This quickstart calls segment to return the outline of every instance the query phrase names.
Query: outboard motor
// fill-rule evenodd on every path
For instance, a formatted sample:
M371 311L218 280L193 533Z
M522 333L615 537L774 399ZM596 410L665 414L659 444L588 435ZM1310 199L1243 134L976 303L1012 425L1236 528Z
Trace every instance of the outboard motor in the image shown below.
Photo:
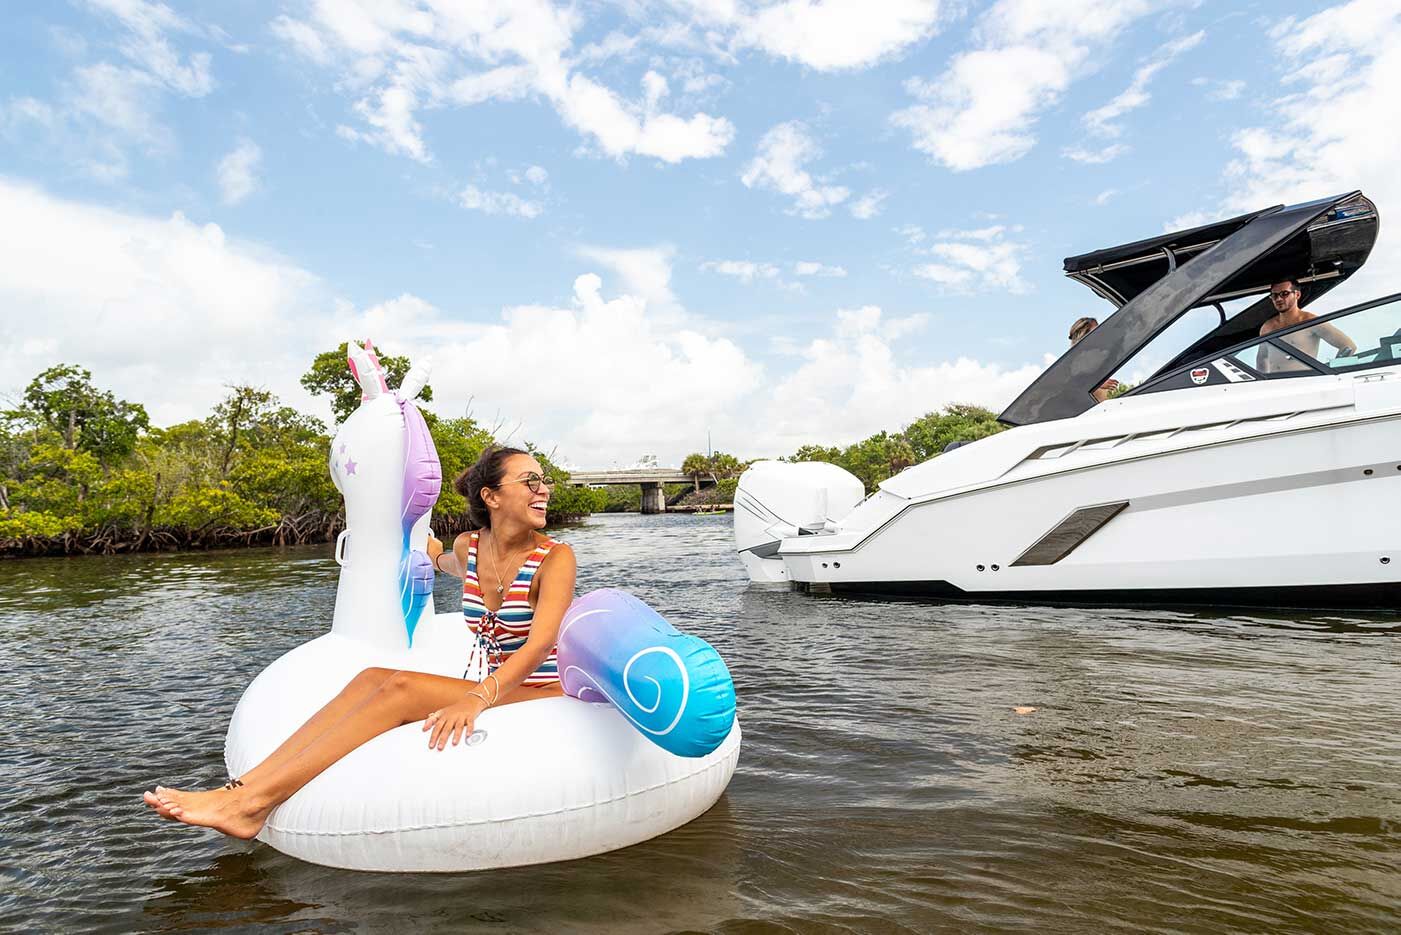
M836 530L836 523L865 498L864 486L858 478L838 466L824 462L801 462L759 461L750 466L740 478L734 498L734 526L736 549L754 582L779 583L789 581L787 571L778 553L782 539L805 535L828 534Z

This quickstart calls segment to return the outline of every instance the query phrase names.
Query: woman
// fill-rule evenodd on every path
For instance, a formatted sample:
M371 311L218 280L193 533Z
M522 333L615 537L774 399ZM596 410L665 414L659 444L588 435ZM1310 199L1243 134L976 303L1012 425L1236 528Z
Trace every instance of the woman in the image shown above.
M272 810L336 761L375 736L402 725L422 720L430 748L442 751L471 733L476 719L486 708L563 694L555 665L555 643L562 618L572 600L577 565L571 548L538 532L545 524L551 485L537 459L518 448L491 447L455 481L455 488L468 500L471 532L458 536L450 552L436 538L428 540L428 555L438 570L464 579L463 616L476 636L475 658L484 655L489 673L480 681L381 668L365 669L256 768L216 790L188 792L159 786L144 795L146 803L164 817L246 839L256 837Z

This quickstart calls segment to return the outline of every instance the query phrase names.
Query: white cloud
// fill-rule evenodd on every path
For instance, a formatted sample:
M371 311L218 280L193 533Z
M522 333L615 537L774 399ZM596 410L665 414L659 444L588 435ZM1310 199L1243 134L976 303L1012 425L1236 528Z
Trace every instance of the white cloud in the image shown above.
M1106 163L1129 151L1125 144L1114 143L1112 144L1099 144L1097 148L1073 147L1067 147L1062 150L1062 155L1074 161L1084 164L1096 165Z
M0 319L0 392L16 393L34 373L61 361L89 367L97 383L146 406L159 426L204 416L234 381L263 385L300 409L330 415L323 400L312 400L297 383L313 356L352 335L370 337L392 352L436 359L434 410L455 416L471 402L477 415L497 413L509 424L524 420L518 439L527 438L587 467L630 462L645 450L672 464L697 447L709 427L730 449L753 455L782 455L807 442L847 441L899 425L950 400L1002 405L1031 380L1039 367L1008 369L962 359L912 367L895 351L929 323L926 315L890 318L873 306L837 311L829 332L797 348L791 369L769 375L738 343L715 336L678 306L673 317L655 315L652 300L631 289L611 295L597 273L575 278L572 301L562 306L520 304L487 321L447 312L408 292L358 311L312 274L256 246L229 237L217 224L145 216L68 201L0 178L0 213L14 222L0 227L0 305L18 312ZM652 292L669 295L669 247L593 252ZM521 381L522 366L550 378Z
M670 285L675 247L665 244L658 246L635 248L612 248L596 246L581 246L576 251L582 258L599 264L619 275L626 292L641 299L646 303L648 311L674 320L684 312Z
M869 220L879 215L883 209L883 203L890 196L887 191L877 189L861 197L850 205L850 209L852 216L860 220Z
M911 132L914 147L950 169L961 171L1017 160L1036 144L1035 125L1039 113L1054 104L1075 79L1090 70L1098 59L1091 57L1127 25L1151 10L1154 0L1128 0L1113 4L1079 0L1050 4L1018 0L1001 0L981 18L977 32L982 41L979 47L957 54L942 74L933 80L911 79L905 87L919 102L892 115L892 123Z
M1019 232L1020 228L1007 229L999 224L978 229L939 231L939 241L922 250L934 260L916 265L911 271L918 277L930 280L957 292L1000 290L1016 293L1027 292L1027 286L1021 275L1021 259L1025 252L1024 244L1006 239L1006 234Z
M524 174L527 181L534 185L541 187L545 186L548 182L548 173L543 167L536 165L529 166Z
M899 234L912 246L916 246L925 240L927 235L921 226L912 224L906 224L893 230Z
M258 171L261 165L262 151L254 141L245 138L240 140L236 148L221 159L217 167L217 178L223 202L230 205L243 201L259 187Z
M758 263L751 261L723 260L725 261L707 261L701 265L701 269L736 278L745 283L751 283L757 279L777 279L780 275L780 269L772 263Z
M458 195L457 201L461 207L491 215L506 215L529 219L537 218L543 211L542 205L538 202L527 200L511 192L498 192L480 189L476 186L468 184Z
M867 0L786 0L762 8L738 20L738 39L776 56L824 71L864 68L896 54L934 34L940 21L941 3L936 0L888 0L882 3L872 3Z
M752 453L772 455L787 453L806 443L846 444L882 430L895 430L927 412L953 402L970 402L1001 409L1043 369L1035 364L1009 369L966 358L916 366L903 361L896 350L904 338L927 322L921 315L889 322L877 306L836 312L832 333L814 339L797 351L800 361L797 368L765 390L765 402L753 424L765 425L764 438L754 443L767 449Z
M1149 61L1137 69L1129 87L1107 103L1085 114L1082 121L1090 132L1101 136L1118 137L1123 131L1117 121L1125 114L1146 105L1151 99L1148 87L1154 77L1177 58L1199 45L1206 35L1200 31L1164 44L1150 56Z
M746 187L772 190L793 197L794 203L789 212L811 220L830 216L832 207L846 200L851 195L847 187L825 184L823 180L814 177L802 166L821 156L821 150L801 122L793 121L774 126L761 138L756 155L745 168L741 180Z
M351 0L318 0L306 20L278 17L272 31L310 61L340 69L340 84L355 96L354 108L364 127L338 127L340 134L428 164L433 159L418 114L424 110L538 96L551 103L564 123L579 132L608 157L647 156L671 163L720 155L734 137L734 127L727 119L700 112L687 118L658 110L668 90L664 76L651 72L639 100L630 101L582 72L582 61L570 57L581 13L574 8L557 8L544 0L491 0L473 5L444 0L388 0L366 8Z
M1118 189L1110 188L1102 191L1093 198L1092 203L1097 206L1103 206L1107 204L1120 193Z
M837 265L829 265L814 261L799 261L794 264L794 275L807 277L814 276L830 278L841 278L847 276L847 271L844 267Z
M54 103L40 102L31 97L14 98L0 105L0 130L16 142L41 147L46 158L55 155L102 182L115 182L128 176L131 149L162 157L175 148L176 136L159 118L160 106L167 95L195 98L207 96L215 86L211 70L211 56L204 51L182 55L173 45L171 33L205 37L214 33L194 25L163 4L137 0L86 0L87 7L116 21L119 27L109 38L126 62L96 61L75 66ZM88 49L71 49L79 55Z
M210 70L211 56L205 52L193 53L184 58L172 46L167 35L172 32L195 33L201 31L165 4L134 0L86 0L88 5L117 19L128 31L118 39L118 47L128 59L172 91L188 97L202 97L212 92L214 81Z
M153 419L161 425L203 416L232 381L261 383L299 405L309 402L297 382L312 354L345 338L331 320L332 300L316 277L259 248L229 239L216 224L198 224L179 214L166 218L139 216L56 198L36 189L0 179L0 214L11 222L0 226L0 247L8 261L0 266L0 305L22 313L0 316L0 372L5 391L13 391L40 370L61 361L90 367L96 381L125 397L150 404Z
M1392 0L1355 0L1325 9L1301 21L1290 18L1280 22L1272 32L1282 81L1290 91L1267 109L1269 124L1240 130L1232 141L1239 156L1228 166L1225 180L1233 194L1217 209L1228 214L1279 203L1293 203L1360 188L1386 212L1389 206L1401 205L1401 177L1395 169L1396 154L1401 151L1401 122L1381 117L1396 113L1396 89L1401 86L1401 8ZM1384 224L1367 266L1338 291L1355 299L1394 290L1392 284L1401 272L1401 242L1394 225Z
M1228 101L1235 100L1241 97L1246 87L1246 82L1238 79L1218 81L1202 78L1193 79L1193 85L1202 86L1208 88L1206 95L1209 100L1216 101Z

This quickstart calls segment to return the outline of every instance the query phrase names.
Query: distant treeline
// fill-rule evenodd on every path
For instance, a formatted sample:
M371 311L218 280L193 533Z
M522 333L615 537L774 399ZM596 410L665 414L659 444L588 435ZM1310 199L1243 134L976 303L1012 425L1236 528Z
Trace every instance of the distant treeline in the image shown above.
M235 385L207 417L164 428L152 426L145 408L95 386L87 369L60 363L32 379L16 407L0 412L0 554L98 553L210 547L259 543L294 544L332 540L344 526L343 502L326 468L330 439L325 423L282 404L273 394L253 386ZM493 433L470 418L443 419L423 411L441 460L445 482L431 521L436 534L450 537L465 528L465 503L449 482L493 441ZM345 365L345 347L318 355L300 382L312 392L329 396L337 419L345 419L359 403L360 391ZM607 497L602 490L560 486L550 500L551 519L558 522L604 509ZM406 358L380 355L394 386L410 367ZM552 473L568 478L540 452L534 452Z
M343 502L327 471L328 429L322 421L285 406L270 391L235 384L206 417L163 428L152 426L145 408L95 386L87 369L61 363L34 377L15 407L0 412L0 555L100 553L331 541L344 526ZM882 432L845 447L805 446L784 460L832 462L859 477L868 490L904 468L940 454L949 442L979 439L1002 429L991 410L969 405L953 405L921 417L897 432ZM465 503L449 483L494 440L494 432L469 417L445 419L423 410L441 460L445 482L431 521L438 536L451 536L465 529ZM690 487L714 486L703 500L731 503L739 476L750 463L726 452L687 455L682 468L693 484L668 486L667 499L678 498ZM344 345L318 355L300 381L311 393L328 396L337 420L343 420L359 405L360 391L346 367ZM560 485L550 499L550 521L561 522L606 510L639 510L638 487L585 488ZM408 358L379 355L394 386L409 370ZM526 443L552 474L567 480L568 474Z
M883 431L845 447L812 445L802 446L793 455L780 459L788 461L822 461L838 465L861 480L868 493L874 491L881 482L908 467L940 455L950 443L974 441L1001 431L1006 427L996 420L996 413L979 405L951 404L941 410L930 412L896 432ZM697 487L703 478L715 478L730 496L719 502L731 502L737 478L752 461L743 461L729 454L719 453L709 456L694 452L685 459L681 470L691 476Z

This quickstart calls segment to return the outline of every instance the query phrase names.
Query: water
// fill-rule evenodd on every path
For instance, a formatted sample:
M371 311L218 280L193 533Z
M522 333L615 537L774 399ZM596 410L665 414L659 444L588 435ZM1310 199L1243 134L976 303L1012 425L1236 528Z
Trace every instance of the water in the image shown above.
M746 738L737 774L718 806L686 828L630 849L571 863L465 875L377 875L327 869L288 859L267 847L161 822L139 800L150 784L207 785L223 780L222 735L242 689L270 660L329 626L337 570L326 548L0 562L0 635L5 646L0 721L0 930L601 932L1377 932L1401 930L1401 628L1398 618L943 606L836 599L750 589L729 547L729 517L605 516L565 533L580 557L580 589L623 585L721 650L735 675ZM440 610L455 597L446 578L437 592Z

